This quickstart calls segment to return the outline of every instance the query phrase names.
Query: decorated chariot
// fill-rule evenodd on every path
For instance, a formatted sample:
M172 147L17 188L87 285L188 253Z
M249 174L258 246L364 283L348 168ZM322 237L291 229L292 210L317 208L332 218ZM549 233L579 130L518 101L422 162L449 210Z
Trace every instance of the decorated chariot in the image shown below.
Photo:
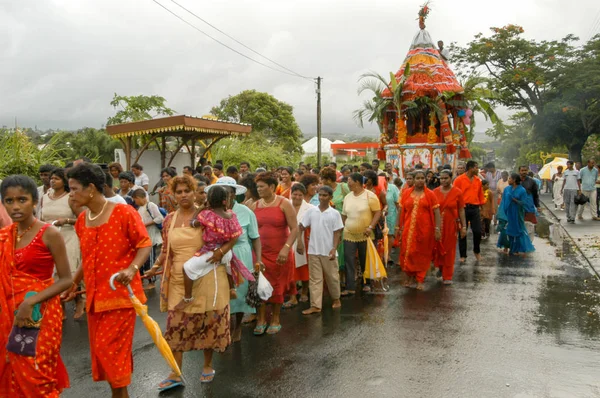
M470 123L472 112L464 98L464 91L425 27L425 21L430 9L426 4L419 12L419 31L414 38L407 55L399 70L390 84L381 94L382 99L388 100L390 104L384 111L384 115L380 118L382 125L378 157L392 163L403 176L405 169L421 164L425 168L435 168L449 163L454 169L458 160L471 157L465 131Z

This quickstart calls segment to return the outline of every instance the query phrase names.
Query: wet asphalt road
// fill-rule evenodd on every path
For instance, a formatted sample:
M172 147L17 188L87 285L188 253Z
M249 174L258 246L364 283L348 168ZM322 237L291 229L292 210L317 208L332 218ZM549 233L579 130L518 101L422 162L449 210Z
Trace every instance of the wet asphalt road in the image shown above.
M426 282L426 291L420 292L400 287L398 270L390 271L390 291L383 294L370 294L344 299L341 312L326 308L321 315L303 316L300 308L288 310L282 316L283 330L276 336L253 337L251 327L244 327L242 342L234 344L223 354L215 354L216 377L213 383L201 385L199 379L203 361L201 352L186 353L184 357L184 370L189 386L158 395L155 387L169 372L142 325L138 322L134 344L135 369L130 393L132 397L528 397L600 397L600 284L566 243L562 257L556 255L556 249L547 240L535 239L536 252L527 259L510 258L496 252L492 242L483 242L484 261L477 265L471 256L466 265L457 267L454 286L444 287L430 275ZM64 397L110 397L107 383L92 383L88 349L86 324L68 320L65 325L62 353L71 377L72 388L64 392ZM158 312L158 295L154 292L148 296L151 315L164 327L166 317ZM331 305L327 298L323 306Z

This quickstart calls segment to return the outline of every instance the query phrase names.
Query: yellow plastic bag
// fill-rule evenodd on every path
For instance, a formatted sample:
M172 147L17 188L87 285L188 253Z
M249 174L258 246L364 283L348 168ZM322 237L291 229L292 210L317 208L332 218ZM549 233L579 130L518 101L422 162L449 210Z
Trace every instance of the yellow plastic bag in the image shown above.
M387 274L385 268L379 255L376 247L372 239L370 237L367 241L367 250L365 272L364 270L363 279L365 283L367 279L370 279L378 281L384 278L387 278Z

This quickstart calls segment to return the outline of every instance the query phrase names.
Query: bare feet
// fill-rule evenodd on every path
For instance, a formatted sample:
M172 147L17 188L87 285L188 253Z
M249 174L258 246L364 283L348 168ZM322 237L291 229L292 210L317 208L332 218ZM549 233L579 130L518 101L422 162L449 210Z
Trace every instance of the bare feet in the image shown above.
M465 264L466 262L466 258L462 258L461 256L459 263L460 261L460 264Z
M235 289L236 288L231 288L230 291L230 299L237 299L238 295L237 297L237 293Z
M241 341L242 332L241 327L236 327L233 332L231 337L233 343Z
M301 297L299 301L302 302L308 302L309 299L307 295L301 295Z
M443 285L452 285L453 283L453 281L451 280L444 280L443 283Z
M79 319L84 315L85 309L85 299L81 299L77 301L75 310L74 319Z
M481 261L482 258L480 254L479 253L475 253L476 262L477 261Z
M335 309L341 308L342 305L340 300L338 298L337 300L333 300L332 308Z
M145 289L143 290L153 290L155 287L155 283L151 282L143 288Z
M256 321L257 319L256 315L254 314L246 314L243 319L242 322L243 325L248 324L250 324Z
M424 284L420 282L418 282L416 286L416 290L420 290L420 291L424 290Z
M308 309L303 311L302 312L303 315L309 315L319 313L321 312L321 309L314 307L312 307Z

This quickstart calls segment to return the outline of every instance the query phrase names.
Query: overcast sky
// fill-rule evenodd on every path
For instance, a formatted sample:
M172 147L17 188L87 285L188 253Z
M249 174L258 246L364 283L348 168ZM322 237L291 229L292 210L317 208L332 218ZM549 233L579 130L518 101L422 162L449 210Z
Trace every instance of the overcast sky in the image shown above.
M123 95L156 94L166 97L168 105L179 113L202 116L223 98L250 88L266 92L292 105L297 120L304 133L316 132L316 98L314 84L309 81L274 72L239 56L192 29L149 0L0 0L0 125L13 125L16 116L20 126L73 129L86 126L99 128L114 111L109 104L114 92ZM356 92L358 77L371 69L385 75L397 71L418 28L417 13L422 0L344 0L239 0L217 1L177 0L183 5L255 50L303 75L323 78L323 132L361 132L352 119L352 111L361 105ZM480 31L487 34L489 26L503 26L510 23L522 25L530 39L559 39L570 32L587 40L600 14L600 2L594 0L505 0L437 0L432 3L427 28L434 40L464 44ZM254 58L258 57L232 42L167 0L157 0L192 23ZM375 132L376 126L366 126L364 133Z

